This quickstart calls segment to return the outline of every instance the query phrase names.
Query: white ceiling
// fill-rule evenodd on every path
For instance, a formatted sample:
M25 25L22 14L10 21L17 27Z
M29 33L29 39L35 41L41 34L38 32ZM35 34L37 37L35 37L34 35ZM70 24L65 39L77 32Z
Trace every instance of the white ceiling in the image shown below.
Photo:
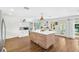
M54 18L66 16L77 15L79 15L79 8L77 7L29 7L29 9L24 9L24 7L0 7L0 8L2 11L3 15L13 16L24 17L29 17L38 18L42 15L45 17Z

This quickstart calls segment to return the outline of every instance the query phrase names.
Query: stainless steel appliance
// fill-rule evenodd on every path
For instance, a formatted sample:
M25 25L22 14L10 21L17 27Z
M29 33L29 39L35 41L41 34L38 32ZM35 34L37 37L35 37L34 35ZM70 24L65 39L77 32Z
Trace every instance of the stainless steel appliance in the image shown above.
M4 19L2 19L4 18L0 19L0 51L4 51L5 50L4 45L5 45L6 33L6 25Z

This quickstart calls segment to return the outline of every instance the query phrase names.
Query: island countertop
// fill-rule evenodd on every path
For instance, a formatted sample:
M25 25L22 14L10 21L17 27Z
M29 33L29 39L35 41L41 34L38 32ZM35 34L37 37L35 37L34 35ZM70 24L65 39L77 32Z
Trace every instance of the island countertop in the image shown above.
M46 35L53 34L57 33L55 32L57 31L49 31L47 30L43 31L37 30L33 30L35 31L31 31L33 32Z
M53 30L51 31L47 30L43 31L39 30L33 30L35 31L31 31L33 32L41 34L46 35L52 34L56 36L59 36L67 38L72 38L72 39L76 37L69 36L65 34L61 34L60 32L60 34Z

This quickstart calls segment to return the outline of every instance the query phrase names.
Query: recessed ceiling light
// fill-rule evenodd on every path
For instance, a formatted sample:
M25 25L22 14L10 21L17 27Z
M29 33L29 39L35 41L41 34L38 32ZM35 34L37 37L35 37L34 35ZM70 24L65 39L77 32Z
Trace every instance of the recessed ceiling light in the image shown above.
M14 9L12 8L9 10L12 12L14 12Z

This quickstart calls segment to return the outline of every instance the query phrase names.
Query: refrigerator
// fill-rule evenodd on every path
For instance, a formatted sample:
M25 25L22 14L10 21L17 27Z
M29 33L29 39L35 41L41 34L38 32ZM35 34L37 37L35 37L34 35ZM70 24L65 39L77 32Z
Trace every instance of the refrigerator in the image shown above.
M6 35L6 26L4 18L2 18L2 11L0 9L0 52L3 51L5 43Z

